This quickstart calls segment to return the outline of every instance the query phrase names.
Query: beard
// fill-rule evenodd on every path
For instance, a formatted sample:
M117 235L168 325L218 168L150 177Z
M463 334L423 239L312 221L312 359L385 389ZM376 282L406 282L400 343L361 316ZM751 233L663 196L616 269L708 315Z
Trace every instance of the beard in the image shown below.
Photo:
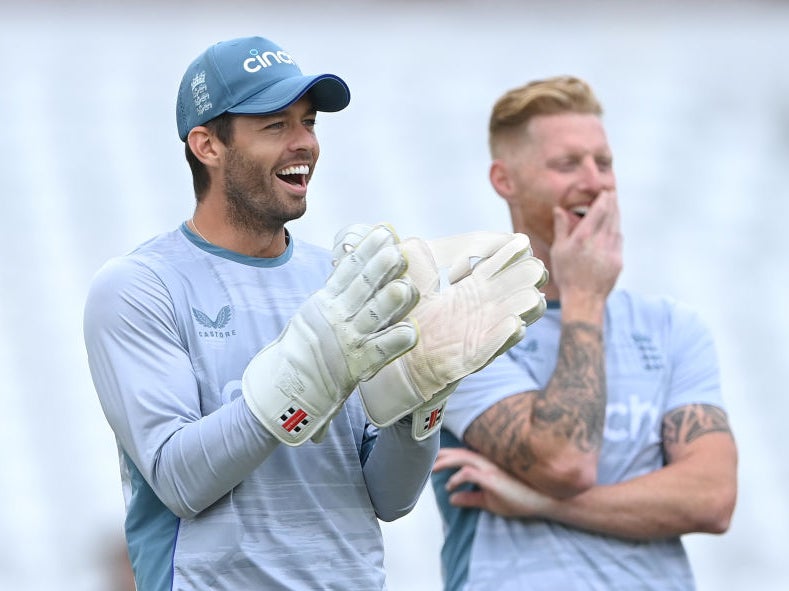
M306 201L301 201L294 205L287 205L287 195L280 196L271 172L256 161L247 158L239 151L229 146L227 154L224 188L227 199L227 213L230 223L237 228L250 233L262 233L278 231L288 222L302 216L306 210Z

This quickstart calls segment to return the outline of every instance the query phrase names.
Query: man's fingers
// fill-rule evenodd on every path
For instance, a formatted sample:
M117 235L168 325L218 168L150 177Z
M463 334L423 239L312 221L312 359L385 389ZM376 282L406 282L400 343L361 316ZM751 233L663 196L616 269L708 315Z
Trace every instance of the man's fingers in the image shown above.
M600 195L590 211L588 222L592 223L584 231L594 240L593 244L598 248L617 251L621 249L622 237L620 223L620 214L615 191L604 191ZM584 219L582 223L588 221Z
M438 453L436 461L433 470L435 472L450 468L458 468L464 465L471 464L477 462L479 465L481 456L464 448L459 447L455 448L441 448Z
M450 504L457 507L470 508L484 508L486 505L483 491L460 491L450 495L449 500Z
M601 192L596 199L579 225L585 227L588 234L598 234L604 232L619 232L619 213L616 195L613 191L606 190Z
M459 487L465 484L469 484L478 485L478 472L474 466L466 464L460 467L447 481L445 488L448 492L452 492Z
M554 243L560 240L566 239L569 233L568 228L569 228L568 213L559 207L554 207L553 210L554 232Z
M593 234L598 233L601 229L605 227L608 217L610 209L610 196L608 191L602 191L596 198L589 208L586 214L580 222L578 226L587 234Z
M620 213L617 196L613 191L608 191L608 197L610 200L609 214L606 219L606 226L608 231L613 234L621 235L621 226Z

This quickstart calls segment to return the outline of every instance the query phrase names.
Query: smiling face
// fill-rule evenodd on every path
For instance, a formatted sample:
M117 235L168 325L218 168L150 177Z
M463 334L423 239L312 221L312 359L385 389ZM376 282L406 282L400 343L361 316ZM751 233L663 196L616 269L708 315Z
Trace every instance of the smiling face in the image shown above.
M536 254L546 256L553 241L553 207L558 206L573 213L573 228L602 190L614 190L616 184L612 164L612 155L600 117L594 114L566 112L557 114L535 116L519 129L514 130L501 140L496 149L497 157L491 165L491 181L495 189L507 201L510 208L514 230L528 234Z
M314 130L316 113L308 99L303 98L280 113L260 116L241 116L235 117L232 142L226 147L222 173L224 194L226 198L228 218L235 227L254 232L279 229L288 221L301 217L306 211L307 186L319 156L320 149Z

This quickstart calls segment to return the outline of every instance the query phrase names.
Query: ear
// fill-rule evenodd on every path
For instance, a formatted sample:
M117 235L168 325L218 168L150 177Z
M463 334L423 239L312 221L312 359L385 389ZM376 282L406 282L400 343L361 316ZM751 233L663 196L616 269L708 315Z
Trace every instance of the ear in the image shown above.
M496 159L491 164L489 174L490 181L495 191L503 198L508 201L513 192L513 183L507 166L502 160Z
M195 157L205 165L209 167L215 166L221 153L223 146L213 133L206 126L197 126L189 132L187 139L190 148Z

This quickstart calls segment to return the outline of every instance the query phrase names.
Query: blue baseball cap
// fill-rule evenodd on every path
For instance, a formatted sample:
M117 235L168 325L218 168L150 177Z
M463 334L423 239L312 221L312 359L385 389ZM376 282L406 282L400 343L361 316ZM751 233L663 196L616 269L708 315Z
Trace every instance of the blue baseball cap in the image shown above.
M271 41L261 37L247 37L216 43L194 60L183 76L179 89L176 111L178 131L181 140L185 141L190 130L226 112L240 114L259 115L276 112L284 109L308 93L316 111L339 112L349 104L350 92L346 83L338 76L330 74L304 75L290 54Z

